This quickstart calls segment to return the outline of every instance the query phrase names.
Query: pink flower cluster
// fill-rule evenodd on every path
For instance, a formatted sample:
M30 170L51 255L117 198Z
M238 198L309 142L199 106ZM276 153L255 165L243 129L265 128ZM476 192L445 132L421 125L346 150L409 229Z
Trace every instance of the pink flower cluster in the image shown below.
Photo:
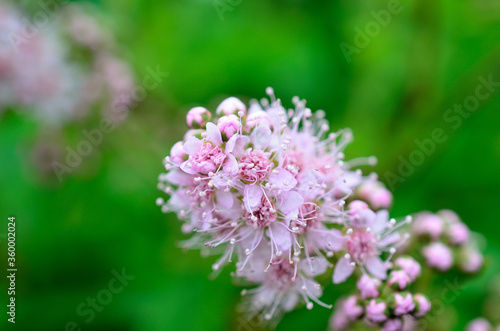
M344 150L352 140L351 130L346 129L330 134L324 111L312 112L299 97L293 97L294 109L285 109L274 95L272 88L267 88L270 100L251 101L249 108L237 98L231 97L223 101L213 113L202 107L192 108L187 115L187 123L190 128L183 140L176 143L164 161L166 172L159 176L159 189L171 196L167 201L161 197L156 200L163 212L174 211L183 223L183 232L195 234L185 243L185 247L206 249L221 256L213 265L214 272L234 260L236 268L234 275L256 285L253 289L243 292L248 315L261 315L268 320L293 309L302 302L310 309L314 304L331 307L320 300L322 289L314 278L323 274L333 265L333 284L344 282L356 271L378 281L388 280L402 288L414 278L416 270L408 271L404 280L401 271L393 270L389 275L392 257L410 235L401 233L401 226L411 222L411 216L398 223L386 212L392 201L392 195L377 179L375 174L364 175L356 166L376 163L374 156L345 161Z
M331 330L349 330L353 322L362 321L370 326L379 326L381 330L390 331L402 330L403 328L412 329L404 324L413 324L414 319L423 317L431 310L431 304L428 298L422 294L413 294L409 291L409 287L417 278L421 272L420 264L412 258L407 256L397 258L394 262L394 267L385 281L363 274L357 283L357 293L342 300L332 316L330 322Z
M47 22L37 24L30 21L27 15L13 5L0 2L0 29L3 33L0 37L0 113L8 109L27 112L41 122L44 126L48 125L52 127L87 116L94 106L98 106L111 121L116 122L124 118L115 118L117 114L109 112L113 103L121 102L123 107L131 100L124 100L123 95L128 95L133 87L133 79L131 70L128 65L117 56L110 33L92 17L84 6L73 4L62 6L59 12L52 17L47 17ZM85 53L85 57L75 57L74 51Z
M484 259L471 235L469 228L460 219L453 211L447 210L442 210L435 214L428 212L422 212L416 215L413 225L413 233L428 243L423 247L421 251L426 261L427 265L439 271L444 272L449 270L455 265L462 271L468 273L476 273L481 269Z
M468 331L500 331L500 324L495 327L493 327L491 323L486 319L482 317L473 320L469 322L466 326L465 330Z

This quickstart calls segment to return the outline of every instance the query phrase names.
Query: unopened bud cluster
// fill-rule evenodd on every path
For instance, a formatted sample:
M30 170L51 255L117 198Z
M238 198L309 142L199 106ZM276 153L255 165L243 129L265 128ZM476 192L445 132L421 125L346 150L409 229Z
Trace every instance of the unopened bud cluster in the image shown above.
M419 263L412 258L407 256L398 258L394 262L394 268L390 270L387 280L382 280L371 277L366 274L362 275L357 284L357 293L343 299L332 316L330 326L332 330L347 330L352 328L353 324L358 322L363 323L369 326L378 326L382 330L390 331L394 330L402 330L404 325L404 321L406 317L418 318L424 317L431 309L431 304L428 298L424 295L419 293L415 294L411 292L410 287L420 274L421 270Z
M453 211L447 210L442 210L435 214L428 212L421 212L415 216L415 221L413 225L413 232L420 240L426 244L420 249L427 265L441 272L445 272L455 266L460 270L466 273L476 273L482 269L484 259L471 235L471 232L467 225L461 221L459 217Z

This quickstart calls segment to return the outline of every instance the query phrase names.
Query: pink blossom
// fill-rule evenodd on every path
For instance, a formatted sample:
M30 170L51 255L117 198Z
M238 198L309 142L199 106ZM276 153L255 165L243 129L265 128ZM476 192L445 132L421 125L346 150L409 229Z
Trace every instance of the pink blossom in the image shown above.
M382 208L385 209L390 208L391 204L392 206L393 196L392 194L388 189L384 188L380 188L374 192L370 198L370 202L374 209L377 210Z
M240 100L237 98L233 97L229 97L221 102L219 106L217 107L216 112L217 115L225 115L227 116L232 115L245 116L246 114L246 107L244 103Z
M352 321L356 320L363 314L364 310L362 306L358 304L358 297L356 296L350 296L344 301L343 305L343 309L348 318Z
M185 161L184 159L187 155L187 154L184 150L184 143L181 141L174 144L170 152L170 155L169 160L175 164L175 165L179 165L183 163Z
M375 214L364 201L356 200L348 204L350 221L350 225L356 228L366 228L375 216Z
M484 260L482 254L475 250L476 249L466 248L463 252L461 258L459 262L459 267L464 271L470 273L477 273L481 268L483 264Z
M358 190L361 198L366 201L376 210L381 209L385 209L389 208L392 204L393 197L391 192L385 188L385 187L381 182L374 180L368 181L361 184Z
M403 270L393 270L389 275L387 283L388 283L388 285L396 289L400 290L404 290L411 282L411 280L408 274Z
M431 267L435 268L443 272L448 270L452 267L453 263L453 256L451 250L445 245L440 242L435 242L426 246L422 249L422 253L426 259L426 263Z
M415 306L415 310L413 314L416 317L420 318L424 316L429 312L431 308L431 304L428 298L425 296L421 294L415 294L414 296L414 300L416 304Z
M254 128L260 125L262 125L266 126L270 128L273 125L268 113L262 110L258 110L251 112L248 116L245 125L245 129L248 133L249 132Z
M404 292L400 293L395 293L393 297L393 302L391 307L393 311L393 312L396 316L400 316L411 313L415 308L415 304L413 300L413 296L409 293L407 292Z
M392 318L394 319L390 319L385 322L381 329L381 331L401 331L403 328L403 323L401 318Z
M372 322L377 324L383 322L387 320L386 309L387 308L385 302L382 301L378 302L374 299L372 299L366 307L366 318Z
M469 239L470 231L468 227L463 223L457 223L459 222L451 224L450 224L447 230L449 238L451 244L455 245L459 245L467 243Z
M241 125L240 120L237 116L233 115L228 115L230 116L224 116L219 118L217 125L217 126L221 132L226 138L226 139L230 139L235 134L239 131Z
M430 213L424 212L416 215L415 222L413 228L415 232L419 235L428 235L431 239L436 240L440 237L444 230L444 223L442 219L436 215Z
M461 222L460 218L454 211L446 209L445 209L437 212L437 215L448 224L457 223Z
M397 223L386 210L375 211L371 209L388 205L387 195L382 199L377 195L385 190L381 183L376 184L368 203L353 199L361 199L358 188L365 183L374 181L373 176L365 176L356 166L373 164L374 157L345 160L344 150L353 139L351 131L346 129L331 133L323 111L313 113L300 98L294 98L295 109L286 110L270 89L266 89L271 101L251 104L247 115L245 105L235 98L225 99L217 109L217 118L210 122L208 115L200 121L192 114L191 122L200 124L200 128L188 130L182 141L172 147L170 156L164 159L166 173L160 174L158 188L170 196L168 200L159 197L156 202L163 212L175 212L183 224L181 231L194 234L182 245L186 248L201 248L219 256L211 268L217 274L223 267L234 262L236 270L233 275L253 285L253 289L244 292L244 308L250 318L260 314L267 320L278 318L302 303L309 309L316 305L332 308L321 301L322 289L313 278L325 274L334 262L333 283L344 282L358 268L362 276L357 283L360 294L344 299L333 323L340 327L348 327L348 320L359 320L365 311L365 299L379 298L381 285L392 265L390 260L409 236L401 233L401 228L412 221L410 216ZM405 268L411 269L410 279L420 273L412 263L403 263L392 273L391 283L403 288ZM370 308L372 321L382 321L387 302L373 302ZM398 302L397 311L405 309L404 302Z
M360 292L362 298L365 299L372 298L376 298L378 297L380 293L379 292L378 287L381 283L378 279L369 277L369 276L365 274L358 280L357 285L357 287Z
M415 282L416 278L420 276L421 272L421 267L419 263L414 259L411 257L407 256L403 256L396 259L394 263L395 266L400 268L406 272L406 273L410 278L411 282Z
M262 312L263 317L268 320L280 315L284 312L294 309L298 302L304 300L307 308L312 310L314 303L331 309L331 306L324 303L317 299L322 295L322 290L318 283L312 280L313 275L308 270L307 262L296 259L291 263L287 258L280 258L271 266L266 268L266 259L252 259L250 268L238 272L238 276L243 277L252 282L260 284L257 288L247 292L245 289L241 294L247 297L245 304L247 307L247 313L251 315L256 312ZM327 266L327 261L316 258L314 275L325 273ZM255 256L266 256L266 250L264 246L260 246L255 252Z
M388 264L381 259L380 255L382 250L388 251L394 253L396 249L394 245L405 240L397 230L401 226L410 222L412 217L407 217L404 221L395 226L396 220L389 220L387 211L383 210L366 216L366 220L361 222L365 224L366 228L359 228L360 223L357 217L358 213L353 216L356 228L352 228L346 232L345 247L347 254L339 260L334 270L333 277L333 283L339 283L345 281L352 273L356 264L364 268L372 275L380 279L385 279L387 275ZM345 225L351 225L350 220Z
M343 309L343 303L342 299L339 299L332 315L329 322L329 325L332 330L347 330L349 326L350 322L344 310Z
M491 323L490 325L489 321L484 318L476 318L467 324L465 328L466 331L490 331L492 328Z
M271 171L272 165L269 160L269 154L265 152L257 150L258 151L249 151L240 159L239 164L239 172L241 179L252 183L260 181L264 179L268 174Z
M215 146L210 143L195 142L189 141L184 144L184 149L190 158L181 165L181 169L185 172L191 174L207 174L216 172L222 165L226 157L222 150L219 146Z
M206 124L211 118L211 114L206 108L202 107L194 107L188 111L186 118L187 125L191 128L199 129L200 128L204 128Z

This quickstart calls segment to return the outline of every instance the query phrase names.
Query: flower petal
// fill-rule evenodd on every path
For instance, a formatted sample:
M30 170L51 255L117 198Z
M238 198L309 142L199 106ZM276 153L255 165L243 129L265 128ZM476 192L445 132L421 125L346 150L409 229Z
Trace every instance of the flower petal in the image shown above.
M257 207L261 204L261 201L263 194L262 188L258 185L246 185L244 191L244 196L243 200L246 208L248 212L251 212Z
M324 238L326 242L324 247L329 250L336 251L340 250L344 247L345 239L341 232L339 230L333 229L329 229L328 232L324 234Z
M382 232L387 228L389 218L389 214L387 210L381 210L376 213L376 216L371 226L372 233L378 234Z
M232 207L234 202L233 196L231 192L226 192L223 190L216 190L215 192L216 196L217 204L223 207L224 208L228 209Z
M217 146L222 144L223 143L221 134L219 128L214 124L210 122L206 124L206 138L215 145Z
M333 276L333 283L338 284L343 282L354 272L355 266L351 265L351 261L345 257L341 257L335 266Z
M292 310L296 307L299 300L299 294L296 293L298 292L291 292L285 296L282 302L283 311L287 312Z
M186 153L190 155L193 154L197 153L201 148L203 144L203 142L197 138L193 136L192 136L184 143L183 148Z
M175 169L166 174L164 178L168 182L175 185L188 185L192 183L193 181L193 176L182 171Z
M327 269L329 264L327 260L323 258L319 257L315 257L314 259L304 259L299 262L299 266L300 270L302 270L306 276L311 277L315 277L322 274L326 272ZM312 265L312 270L311 268Z
M379 247L383 247L391 245L396 243L401 240L401 235L399 232L395 232L381 239L377 244Z
M224 172L230 174L234 174L238 172L238 164L236 158L232 155L228 155L225 161L224 160L223 168Z
M293 175L288 171L282 168L278 168L271 171L271 172L268 176L269 181L272 185L273 183L274 188L280 189L284 191L288 191L292 189L297 185L297 181Z
M365 265L368 271L374 276L378 278L384 280L387 276L387 267L380 257L376 256L372 256L366 260Z
M298 193L294 191L291 191L287 192L283 192L282 197L282 202L279 208L284 214L287 214L295 210L297 210L303 205L304 201L303 197Z
M197 174L197 170L196 172L193 168L188 165L192 164L190 160L188 160L184 162L180 165L181 170L188 174Z
M272 238L279 250L286 252L291 249L292 243L291 236L289 230L281 224L275 222L270 225L268 230L266 232L269 238Z
M272 137L272 133L269 127L265 125L261 125L259 124L258 126L254 128L251 134L251 140L256 149L263 149L268 146L270 141Z
M235 146L237 141L240 137L239 134L234 134L227 142L225 145L225 154L232 153L232 152Z

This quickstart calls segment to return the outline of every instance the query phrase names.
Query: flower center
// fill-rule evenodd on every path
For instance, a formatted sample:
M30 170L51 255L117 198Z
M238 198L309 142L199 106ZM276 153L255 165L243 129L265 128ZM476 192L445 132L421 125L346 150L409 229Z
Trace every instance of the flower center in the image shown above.
M272 277L272 280L275 285L280 288L288 288L290 284L294 282L295 267L286 259L285 259L280 262L273 264L270 269Z
M217 168L222 165L226 156L222 151L220 147L211 145L210 143L205 143L199 152L193 155L192 162L195 166L198 172L207 174L211 172L216 172Z
M192 183L194 184L190 186L190 190L187 190L186 194L191 197L191 200L193 205L198 207L203 206L203 204L211 200L214 194L214 190L207 185L209 184L205 181L202 181L198 183Z
M347 241L347 249L349 253L354 260L358 262L362 262L373 255L376 251L376 243L374 238L372 234L364 231L356 231L351 235Z
M317 205L313 203L305 203L300 207L299 212L299 220L293 223L295 227L296 225L299 229L299 233L303 234L304 233L311 228L316 224L319 218L319 214L317 209Z
M253 226L257 228L264 228L276 220L277 214L275 210L271 211L272 206L264 196L261 201L261 205L256 210L251 213L245 212L245 218L248 225Z
M252 151L243 156L239 161L240 173L241 178L249 182L255 182L263 180L269 172L271 167L268 157L265 152L261 151Z

